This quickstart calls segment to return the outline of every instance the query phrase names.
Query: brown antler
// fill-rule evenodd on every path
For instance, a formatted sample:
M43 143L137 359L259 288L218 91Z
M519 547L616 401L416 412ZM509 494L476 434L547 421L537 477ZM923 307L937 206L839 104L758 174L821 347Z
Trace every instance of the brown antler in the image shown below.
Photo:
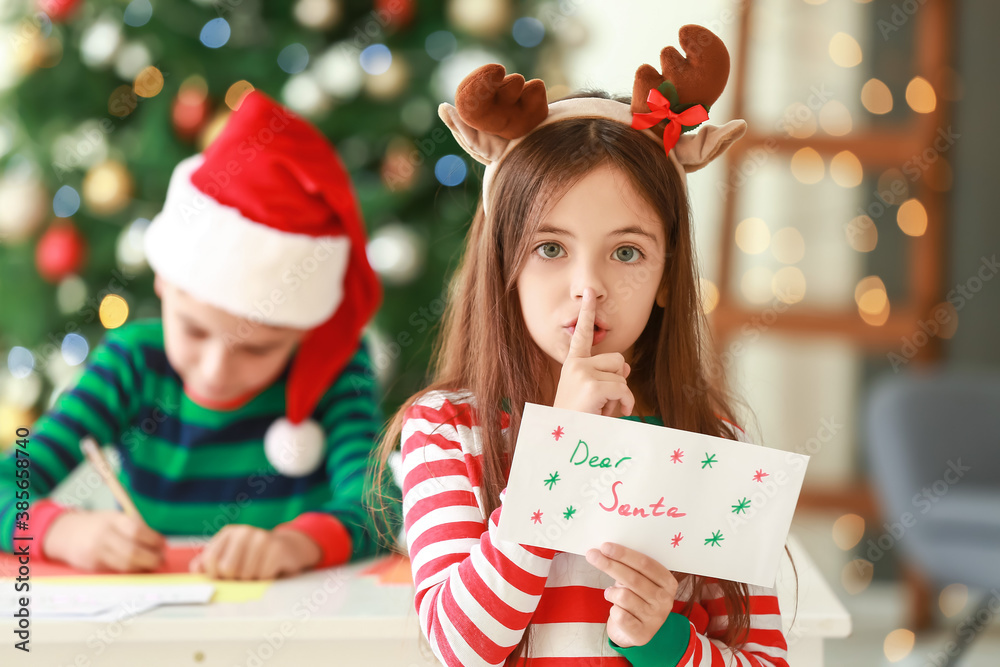
M537 79L526 82L521 74L506 75L504 67L498 64L491 64L480 67L465 78L456 91L456 107L462 120L475 129L511 140L525 135L546 118L548 112L545 86L543 80Z
M654 67L644 64L636 70L631 107L632 113L644 113L650 111L646 101L649 91L656 88L666 80L674 84L682 105L702 104L708 107L720 97L728 79L730 64L729 53L721 39L707 29L701 26L690 24L682 27L679 32L679 42L688 57L683 56L672 46L665 47L660 54L662 76Z

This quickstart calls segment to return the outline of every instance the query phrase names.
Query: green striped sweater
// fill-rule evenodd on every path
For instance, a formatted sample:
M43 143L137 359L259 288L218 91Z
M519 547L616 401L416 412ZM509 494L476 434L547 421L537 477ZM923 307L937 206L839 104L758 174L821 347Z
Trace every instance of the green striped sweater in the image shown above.
M185 395L180 377L166 359L161 320L140 320L109 332L93 352L77 384L60 395L52 408L32 426L29 447L32 503L42 499L83 460L78 442L89 433L101 444L114 444L122 458L120 478L148 525L164 534L210 536L230 522L270 529L308 512L321 512L337 518L350 533L353 559L371 555L379 551L380 535L395 535L398 529L398 497L391 499L389 516L374 518L367 504L373 480L370 457L382 422L370 358L363 343L311 415L326 431L326 463L309 475L293 479L277 472L264 455L263 436L270 423L285 414L285 392L290 363L277 380L240 408L221 412L201 407ZM16 509L15 462L13 452L0 462L0 549L11 553Z

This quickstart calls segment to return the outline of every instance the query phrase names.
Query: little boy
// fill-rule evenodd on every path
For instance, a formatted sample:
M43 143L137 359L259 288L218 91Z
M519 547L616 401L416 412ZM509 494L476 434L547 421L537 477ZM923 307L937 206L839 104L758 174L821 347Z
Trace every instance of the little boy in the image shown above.
M32 535L46 556L84 569L153 570L164 560L164 534L214 535L191 568L219 578L262 579L340 563L377 552L379 537L395 531L398 500L390 502L388 515L375 519L366 504L372 483L369 457L381 425L373 371L360 334L381 301L381 288L367 259L363 226L350 182L332 147L316 129L256 90L249 94L205 152L183 161L174 169L163 210L148 228L144 244L162 306L162 320L140 320L108 332L80 378L32 428L29 443L31 499L38 502L81 462L80 439L87 435L118 448L122 462L121 479L145 521L114 511L98 512L71 510L45 499L18 513L13 456L0 463L0 548L10 553L15 535Z

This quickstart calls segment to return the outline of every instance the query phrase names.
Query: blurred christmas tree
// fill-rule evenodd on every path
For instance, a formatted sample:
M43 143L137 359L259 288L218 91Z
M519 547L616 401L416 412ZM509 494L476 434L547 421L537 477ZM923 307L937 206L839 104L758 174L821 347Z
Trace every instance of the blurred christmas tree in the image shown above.
M479 180L435 112L439 101L451 100L457 83L474 67L495 60L529 76L535 74L545 27L510 0L298 0L294 2L183 0L43 0L36 5L0 1L0 21L7 53L0 54L0 348L3 357L0 426L4 442L48 404L48 396L71 381L107 328L160 313L141 247L145 225L161 209L173 165L208 144L249 89L260 89L314 122L336 145L355 182L371 240L368 253L386 286L385 302L374 324L376 363L387 394L383 407L390 412L423 382L436 325L443 309L445 278L453 268L478 196Z

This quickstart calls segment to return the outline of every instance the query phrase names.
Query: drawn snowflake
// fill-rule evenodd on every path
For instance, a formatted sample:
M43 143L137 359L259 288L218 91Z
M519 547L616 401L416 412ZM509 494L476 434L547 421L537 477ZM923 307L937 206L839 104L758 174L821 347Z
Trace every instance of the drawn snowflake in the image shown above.
M712 464L719 462L715 460L715 454L710 455L707 453L705 453L706 459L702 461L702 469L706 468L706 464L709 468L712 468Z
M536 523L541 523L542 512L539 510L532 515L531 520Z
M718 543L725 539L722 537L721 530L714 532L711 538L705 539L705 545L720 546L722 545Z
M682 462L682 457L684 456L684 452L679 449L675 449L671 456L671 461L674 463L678 463Z
M672 538L671 542L672 546L676 548L679 544L683 538L683 534L679 533Z
M557 442L564 434L564 431L562 427L558 426L552 433L552 434Z
M564 518L568 520L572 518L574 514L578 511L570 505L563 514Z
M758 482L762 482L762 478L768 476L768 473L764 473L762 469L758 469L753 477L754 481Z
M559 480L560 482L559 474L558 472L553 472L547 480L543 483L548 486L550 491Z
M738 514L741 512L746 513L746 509L750 506L750 500L745 497L736 505L732 505L733 512Z

